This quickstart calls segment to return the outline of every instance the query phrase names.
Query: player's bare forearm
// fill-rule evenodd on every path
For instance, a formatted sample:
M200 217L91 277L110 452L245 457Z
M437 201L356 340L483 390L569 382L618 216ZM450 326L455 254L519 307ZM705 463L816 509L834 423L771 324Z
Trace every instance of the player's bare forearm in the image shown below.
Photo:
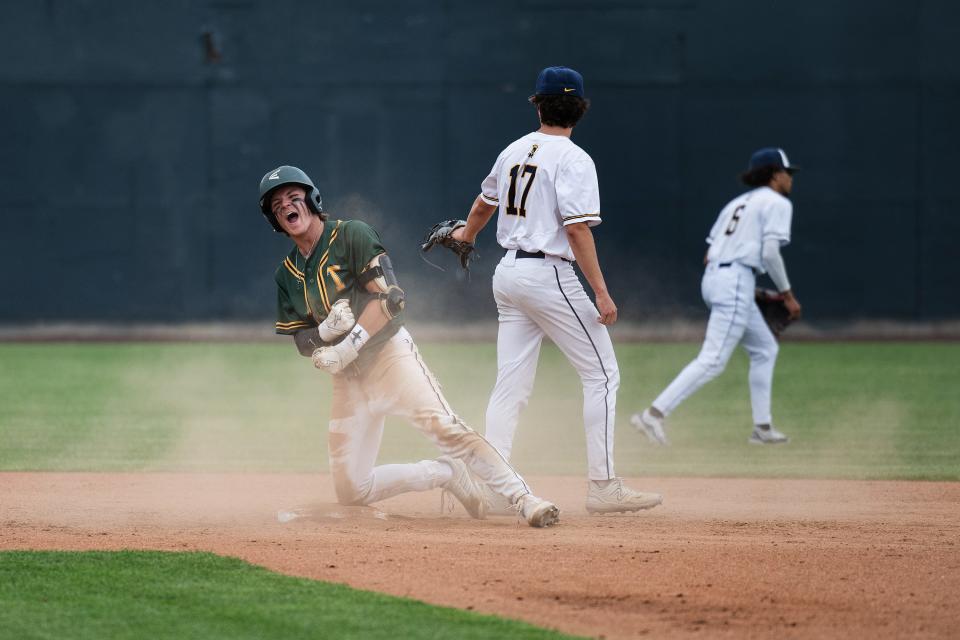
M570 245L582 273L587 280L595 295L597 307L600 314L599 321L603 324L613 324L617 318L617 308L608 292L602 272L600 267L592 232L587 223L576 223L564 227Z
M466 220L466 226L456 230L452 234L455 239L473 243L479 233L489 221L497 209L497 206L485 203L479 195L475 200L473 204Z
M577 263L595 294L607 292L605 282L600 268L595 244L592 233L587 223L578 223L565 226L564 228Z
M369 301L360 315L358 322L368 333L372 337L387 325L390 319L385 313L379 300L374 299Z
M379 299L374 298L367 302L357 321L368 333L371 337L384 328L389 323L390 318L385 311ZM376 294L380 291L374 282L370 282L365 287L368 292Z

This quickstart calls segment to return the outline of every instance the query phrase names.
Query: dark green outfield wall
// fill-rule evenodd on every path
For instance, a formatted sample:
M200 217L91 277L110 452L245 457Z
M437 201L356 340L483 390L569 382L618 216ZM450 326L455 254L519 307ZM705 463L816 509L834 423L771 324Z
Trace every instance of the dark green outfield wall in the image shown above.
M499 149L537 124L526 100L540 67L561 63L582 70L593 107L574 136L598 165L605 222L595 232L613 294L626 320L702 315L698 287L704 237L719 208L740 189L734 179L755 147L781 144L805 170L796 179L794 243L784 254L795 286L811 322L875 316L905 319L960 318L955 240L960 234L960 4L950 2L722 1L324 2L245 1L83 2L4 0L0 25L0 213L0 322L77 319L123 321L272 318L274 296L272 274L287 246L264 222L255 205L258 179L277 163L297 164L314 176L333 215L365 217L381 229L407 289L413 317L494 317L488 278L498 257L491 228L481 241L482 260L469 283L421 263L414 248L424 229L437 219L465 215Z

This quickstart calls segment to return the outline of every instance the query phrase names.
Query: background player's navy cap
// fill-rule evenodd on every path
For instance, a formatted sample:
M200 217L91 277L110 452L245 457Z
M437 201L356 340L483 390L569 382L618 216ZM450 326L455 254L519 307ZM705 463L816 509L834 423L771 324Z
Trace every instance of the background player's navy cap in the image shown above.
M576 71L566 67L558 66L556 67L548 67L542 70L537 78L535 95L572 95L584 98L583 80L582 75Z
M786 154L782 149L770 147L760 149L753 153L749 161L747 171L750 172L763 167L773 166L784 170L791 174L801 168L795 165L791 165Z

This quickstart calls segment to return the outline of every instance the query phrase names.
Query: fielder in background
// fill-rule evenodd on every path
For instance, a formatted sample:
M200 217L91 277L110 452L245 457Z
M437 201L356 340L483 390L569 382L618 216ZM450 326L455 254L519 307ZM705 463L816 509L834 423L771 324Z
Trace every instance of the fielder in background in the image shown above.
M565 67L547 67L539 75L531 102L538 111L541 127L510 144L498 157L470 211L465 225L452 232L455 240L471 243L497 210L497 241L505 251L493 278L493 290L499 313L497 352L498 374L486 413L486 438L509 459L519 416L532 391L542 339L546 334L561 350L580 375L583 387L583 414L588 462L587 510L592 513L636 511L651 508L663 502L659 494L637 492L625 486L614 470L614 426L616 398L620 380L617 360L606 326L617 321L617 308L605 285L591 229L601 222L597 173L591 157L570 139L574 127L588 109L580 73ZM596 306L592 303L573 268L575 259L595 294ZM491 513L499 512L503 506L491 499Z
M466 425L452 410L402 322L404 296L377 231L360 220L329 220L323 211L320 194L309 177L297 167L282 166L265 174L260 183L260 209L275 231L289 235L295 245L275 273L278 290L277 333L291 335L301 355L311 358L315 367L333 375L333 396L328 438L330 468L338 501L346 505L367 505L401 493L442 487L455 495L472 517L484 518L486 501L474 474L511 505L532 526L543 527L558 521L558 508L532 494L522 478L484 438ZM406 418L444 453L441 458L413 463L375 466L387 414Z
M631 416L631 423L655 444L668 445L663 422L685 399L723 371L736 345L741 343L750 357L749 382L754 427L748 441L754 444L788 443L788 438L772 426L771 395L774 368L778 352L778 344L754 300L756 275L766 272L782 295L791 319L799 319L801 307L792 291L780 251L791 239L792 205L788 197L791 192L794 172L799 168L790 164L786 154L778 147L757 150L750 158L747 171L741 175L741 181L752 189L731 201L721 211L706 240L710 246L704 259L706 267L701 286L702 296L710 312L705 338L699 354L642 413Z

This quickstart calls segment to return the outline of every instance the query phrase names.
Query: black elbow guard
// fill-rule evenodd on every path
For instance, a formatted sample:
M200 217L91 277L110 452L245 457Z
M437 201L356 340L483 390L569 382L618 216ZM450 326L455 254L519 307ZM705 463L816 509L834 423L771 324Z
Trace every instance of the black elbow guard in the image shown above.
M385 252L376 256L358 278L358 283L365 288L372 282L375 286L376 292L372 293L380 302L383 311L388 318L393 319L405 308L405 294L399 286L389 257Z
M388 317L392 319L396 317L405 308L405 296L404 292L399 286L391 285L388 289L386 293L382 293L378 294L383 310Z

